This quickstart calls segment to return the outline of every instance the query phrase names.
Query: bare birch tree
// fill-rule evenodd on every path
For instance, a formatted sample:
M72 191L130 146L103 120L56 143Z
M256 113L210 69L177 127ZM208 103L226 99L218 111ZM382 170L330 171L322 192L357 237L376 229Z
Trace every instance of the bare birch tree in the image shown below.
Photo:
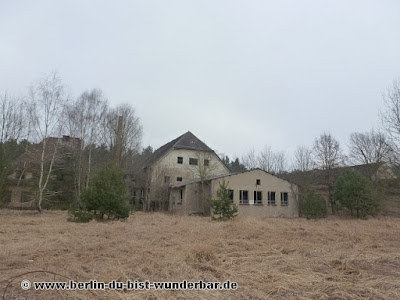
M24 113L25 109L22 100L18 98L12 97L7 93L4 93L0 98L0 143L3 143L9 140L18 140L25 134L26 124Z
M80 198L80 193L83 187L88 187L90 181L92 166L92 151L93 149L99 141L100 125L105 116L107 109L107 101L102 95L101 89L100 91L95 89L91 91L86 91L80 95L76 101L71 105L67 107L68 122L70 135L81 139L81 143L78 155L77 178L77 188L78 198ZM85 147L87 150L87 163L84 164Z
M65 87L62 83L58 74L54 72L43 78L34 86L30 89L30 104L29 108L30 118L34 135L40 142L40 149L38 149L39 163L40 167L39 170L38 191L37 208L41 213L42 209L42 205L47 187L54 165L60 140L58 137L56 141L50 144L50 137L53 136L59 137L60 134L63 106L67 99Z
M9 201L7 197L7 178L13 171L11 167L13 158L12 158L15 154L6 146L7 142L13 142L17 143L20 138L26 134L26 125L24 113L25 110L22 101L18 98L12 97L7 93L2 94L0 97L0 204Z

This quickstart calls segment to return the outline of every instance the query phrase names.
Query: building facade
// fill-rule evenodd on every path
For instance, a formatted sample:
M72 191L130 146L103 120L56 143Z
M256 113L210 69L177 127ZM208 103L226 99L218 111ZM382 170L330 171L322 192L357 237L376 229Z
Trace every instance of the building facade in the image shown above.
M215 199L217 191L220 186L223 182L227 183L231 196L232 203L238 205L238 215L243 216L266 217L299 217L298 200L298 187L294 184L257 168L253 170L240 173L227 174L208 178L204 180L193 180L180 183L172 184L170 191L170 211L173 213L195 215L211 215L210 207L205 199L210 198Z
M170 185L190 180L225 174L229 174L229 170L215 152L189 131L156 150L142 165L139 173L135 175L135 184L132 191L133 200L133 204L138 206L145 205L145 210L157 209L158 210L167 210L169 205L169 193Z

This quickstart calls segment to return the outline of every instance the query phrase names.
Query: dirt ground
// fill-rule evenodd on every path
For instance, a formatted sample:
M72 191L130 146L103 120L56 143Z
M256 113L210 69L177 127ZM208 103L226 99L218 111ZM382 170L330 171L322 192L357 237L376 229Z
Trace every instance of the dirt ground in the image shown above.
M0 210L0 298L5 299L322 299L400 299L400 218L383 217L366 220L355 220L332 217L328 219L316 221L275 218L264 219L238 218L229 222L211 222L209 218L176 216L158 213L149 214L137 213L124 222L95 223L79 224L67 222L67 212L48 211L41 214L27 211ZM144 281L224 281L238 282L237 290L126 290L54 291L22 290L20 284L25 279L33 281L67 281L71 280L85 282L92 280L99 282L135 280Z

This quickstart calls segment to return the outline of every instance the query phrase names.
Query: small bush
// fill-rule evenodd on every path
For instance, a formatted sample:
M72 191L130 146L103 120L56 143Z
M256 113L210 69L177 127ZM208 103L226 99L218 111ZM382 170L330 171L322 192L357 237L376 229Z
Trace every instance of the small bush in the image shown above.
M68 221L79 223L87 223L93 219L93 213L85 210L74 209L70 209L72 210L69 210L69 214Z
M228 189L228 183L223 182L219 184L219 188L217 191L217 199L213 200L212 198L207 200L211 207L212 211L212 219L214 220L223 221L227 220L232 219L237 215L238 209L236 205L231 203L230 196L230 192Z
M312 219L325 218L327 215L327 207L325 199L319 194L314 190L308 190L304 195L300 197L300 209L301 215L307 218L308 219Z

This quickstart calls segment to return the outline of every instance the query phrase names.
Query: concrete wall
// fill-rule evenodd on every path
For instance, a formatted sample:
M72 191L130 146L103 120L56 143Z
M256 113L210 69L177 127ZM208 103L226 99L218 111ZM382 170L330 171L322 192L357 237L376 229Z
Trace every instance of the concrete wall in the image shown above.
M211 185L213 198L215 198L220 183L224 181L228 183L228 188L234 190L234 202L238 207L238 216L245 216L270 217L299 217L298 198L298 190L297 186L277 177L260 170L255 170L230 176L219 179L213 180ZM239 204L239 190L247 190L248 192L250 203L254 198L254 191L262 191L262 204ZM268 205L268 192L275 192L276 205ZM281 205L281 192L288 192L288 205L286 206ZM256 184L258 178L260 181L260 185Z
M228 183L228 188L234 190L234 202L238 207L238 216L244 216L267 217L299 217L298 200L298 190L297 186L277 177L260 170L254 170L234 175L229 175L222 178L209 181L204 185L205 195L203 198L200 193L201 187L200 181L178 187L171 188L169 205L171 213L184 214L192 214L198 212L204 215L210 215L210 206L202 199L211 198L216 199L216 193L219 187L219 183L225 182ZM248 192L250 203L254 200L254 191L262 191L262 204L239 204L239 190L247 190ZM276 205L268 205L268 192L275 192L276 198ZM281 192L288 192L288 206L281 205ZM183 199L180 204L180 190L183 190ZM256 185L258 179L260 184Z
M170 192L169 211L176 214L183 215L201 215L206 216L210 215L210 208L209 204L204 200L211 197L210 192L210 182L204 183L203 189L198 181L197 183L190 184L183 186L179 188L172 188ZM183 199L180 199L181 195L181 189L182 193ZM201 196L203 192L204 196Z
M34 202L30 200L32 200L32 188L23 186L17 186L13 185L8 187L8 190L11 191L11 200L9 204L7 205L11 208L34 208Z
M172 184L177 182L177 177L182 177L182 181L185 181L201 177L199 172L203 172L206 177L224 174L228 174L230 172L221 161L215 154L216 153L209 152L181 149L174 149L168 153L158 161L156 162L152 168L152 180L163 180L165 175L170 177L170 183ZM189 165L189 158L193 158L198 159L198 165ZM203 163L204 159L209 159L209 167L205 169ZM178 156L183 158L183 163L178 165L177 161Z

